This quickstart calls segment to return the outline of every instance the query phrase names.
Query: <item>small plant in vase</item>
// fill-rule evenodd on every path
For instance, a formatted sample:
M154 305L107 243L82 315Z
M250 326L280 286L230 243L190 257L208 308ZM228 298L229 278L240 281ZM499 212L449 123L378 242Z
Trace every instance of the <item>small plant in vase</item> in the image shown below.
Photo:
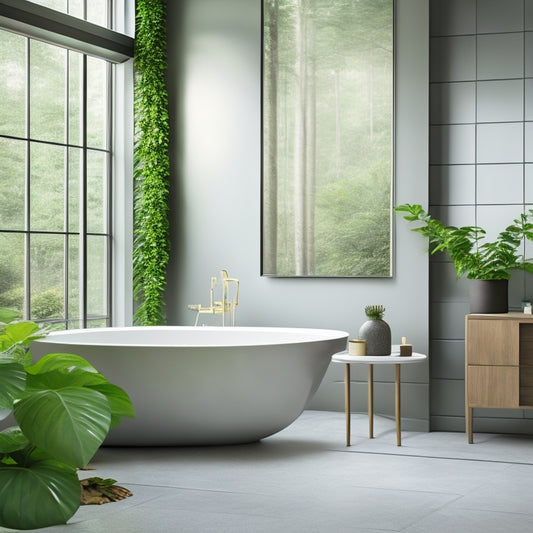
M391 354L391 331L389 326L383 319L385 308L381 305L369 305L364 308L368 320L362 325L359 331L359 338L366 340L366 355L383 356Z

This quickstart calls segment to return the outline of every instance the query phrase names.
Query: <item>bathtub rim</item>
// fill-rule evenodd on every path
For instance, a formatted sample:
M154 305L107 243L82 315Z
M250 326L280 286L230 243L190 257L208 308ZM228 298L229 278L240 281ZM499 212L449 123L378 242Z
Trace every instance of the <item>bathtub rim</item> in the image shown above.
M176 348L248 347L289 345L330 341L349 337L349 333L342 330L319 328L286 327L270 326L181 326L165 325L167 326L129 326L75 329L50 332L43 337L34 341L43 344L77 345L101 347L116 347L131 348L135 347L166 348ZM212 342L117 342L110 339L95 341L81 340L75 336L80 335L84 337L96 336L100 333L125 332L139 332L143 330L148 330L153 333L158 331L197 332L200 341L202 332L219 333L217 337L212 337ZM272 335L272 339L267 339L262 338L261 342L235 342L235 338L231 334L238 335L240 331L249 334L255 333ZM277 338L274 333L280 333L287 336L281 338ZM221 338L227 336L227 342ZM289 337L294 335L294 339Z

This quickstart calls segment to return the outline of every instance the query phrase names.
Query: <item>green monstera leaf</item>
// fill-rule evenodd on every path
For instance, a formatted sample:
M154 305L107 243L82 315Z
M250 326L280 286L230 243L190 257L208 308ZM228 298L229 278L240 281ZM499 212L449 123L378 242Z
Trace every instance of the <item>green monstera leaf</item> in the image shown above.
M111 410L111 428L116 427L120 422L122 417L134 418L135 416L134 410L130 398L124 390L118 386L110 383L101 383L103 384L91 385L88 387L104 394L108 399Z
M21 450L26 447L28 443L27 439L18 427L10 427L0 432L0 457L4 454L10 454L17 451Z
M10 359L0 358L0 410L5 409L10 411L12 408L14 400L19 397L25 388L26 380L26 373L23 366L19 363Z
M18 529L34 529L59 524L64 524L76 511L80 505L81 488L75 468L52 460L40 460L26 467L15 465L8 465L0 466L0 501L5 502L0 507L0 526Z
M26 371L30 374L35 375L41 373L53 372L55 371L63 373L71 373L74 371L81 371L96 375L101 375L90 363L83 358L77 355L65 353L52 353L45 356L36 363L26 368ZM105 377L103 381L107 381Z
M111 414L108 400L102 393L86 388L65 388L58 390L47 390L30 393L14 404L14 416L22 431L31 442L54 457L74 467L85 467L106 437L111 425Z

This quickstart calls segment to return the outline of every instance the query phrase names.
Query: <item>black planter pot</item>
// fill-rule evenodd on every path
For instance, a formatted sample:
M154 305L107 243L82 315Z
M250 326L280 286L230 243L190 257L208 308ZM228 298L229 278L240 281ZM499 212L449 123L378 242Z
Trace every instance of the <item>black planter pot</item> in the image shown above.
M508 313L508 280L481 280L471 279L469 282L470 304L470 313L486 314L499 313Z

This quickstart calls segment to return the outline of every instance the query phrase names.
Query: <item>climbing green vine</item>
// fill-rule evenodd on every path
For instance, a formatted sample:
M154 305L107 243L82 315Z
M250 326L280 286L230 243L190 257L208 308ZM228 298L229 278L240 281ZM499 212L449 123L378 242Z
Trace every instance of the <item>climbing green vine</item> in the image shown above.
M168 213L169 177L169 134L168 97L165 80L167 66L166 53L166 0L137 0L136 12L134 113L135 117L134 180L134 236L133 259L133 295L138 304L134 316L134 323L140 325L157 325L165 322L163 293L166 285L166 271L170 250Z

